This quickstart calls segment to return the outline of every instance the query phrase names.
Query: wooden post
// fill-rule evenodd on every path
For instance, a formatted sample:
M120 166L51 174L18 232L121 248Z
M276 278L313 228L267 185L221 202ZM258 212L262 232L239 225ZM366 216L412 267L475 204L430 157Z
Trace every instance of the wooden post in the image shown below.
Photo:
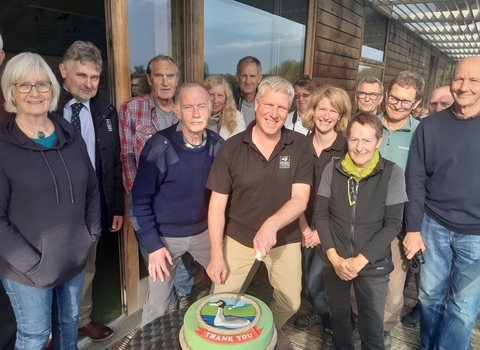
M109 61L114 63L109 65L112 91L114 101L118 111L123 103L131 97L130 80L130 65L128 31L127 0L105 0L105 8L107 32L107 48ZM124 248L120 255L122 258L120 263L124 264L121 269L122 273L121 277L123 290L122 296L123 310L129 315L136 311L140 308L138 295L139 277L139 260L138 247L133 228L128 216L128 211L125 209L123 232L123 244L120 246ZM126 195L125 200L125 208L127 209L128 199Z
M194 81L202 84L204 80L204 0L184 0L184 37L185 49L184 53L185 67L185 81Z

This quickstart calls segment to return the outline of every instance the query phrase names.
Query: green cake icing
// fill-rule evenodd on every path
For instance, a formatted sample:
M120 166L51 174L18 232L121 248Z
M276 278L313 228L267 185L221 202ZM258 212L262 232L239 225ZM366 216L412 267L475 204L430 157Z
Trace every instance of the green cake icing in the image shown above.
M258 299L248 295L242 296L241 300L233 307L234 302L237 295L233 293L218 293L204 297L193 304L187 311L184 318L184 323L180 335L180 340L184 349L199 350L212 350L233 349L237 350L264 349L273 349L276 342L276 332L271 311L265 303Z

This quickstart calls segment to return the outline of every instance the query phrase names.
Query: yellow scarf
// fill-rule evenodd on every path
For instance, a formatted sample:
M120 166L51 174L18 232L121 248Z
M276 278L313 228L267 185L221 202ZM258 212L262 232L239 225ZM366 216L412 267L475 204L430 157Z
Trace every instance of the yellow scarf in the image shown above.
M356 167L348 152L344 159L341 163L343 170L349 175L358 183L364 178L371 174L377 165L380 159L379 153L378 149L376 149L372 159L369 164L360 171Z

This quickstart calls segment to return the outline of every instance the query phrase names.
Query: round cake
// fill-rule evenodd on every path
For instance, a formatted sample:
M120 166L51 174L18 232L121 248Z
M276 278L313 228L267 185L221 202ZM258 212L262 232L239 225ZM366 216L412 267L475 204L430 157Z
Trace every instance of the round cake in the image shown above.
M190 306L184 317L184 323L180 332L180 342L183 350L210 350L233 349L237 350L264 349L274 349L277 339L277 335L271 311L265 303L255 297L244 295L235 303L237 293L218 293L204 297Z

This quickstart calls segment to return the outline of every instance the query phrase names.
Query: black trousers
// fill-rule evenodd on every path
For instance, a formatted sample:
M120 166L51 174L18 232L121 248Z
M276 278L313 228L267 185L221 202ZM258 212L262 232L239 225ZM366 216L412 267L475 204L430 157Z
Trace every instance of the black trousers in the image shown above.
M333 342L336 350L354 350L354 345L352 337L350 296L351 283L353 283L355 293L358 306L358 326L362 344L361 345L362 350L384 350L383 335L383 323L385 303L389 278L389 274L378 276L358 276L350 281L344 281L339 278L331 264L323 261L324 266L323 271L325 282L327 301L330 312L330 316L333 333Z

